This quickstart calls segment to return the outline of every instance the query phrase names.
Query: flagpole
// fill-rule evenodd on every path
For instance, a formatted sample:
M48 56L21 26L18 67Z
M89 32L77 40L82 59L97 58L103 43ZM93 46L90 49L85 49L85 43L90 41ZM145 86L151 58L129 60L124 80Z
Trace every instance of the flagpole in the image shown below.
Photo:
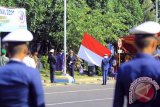
M63 74L67 75L66 74L66 0L64 0L64 70Z

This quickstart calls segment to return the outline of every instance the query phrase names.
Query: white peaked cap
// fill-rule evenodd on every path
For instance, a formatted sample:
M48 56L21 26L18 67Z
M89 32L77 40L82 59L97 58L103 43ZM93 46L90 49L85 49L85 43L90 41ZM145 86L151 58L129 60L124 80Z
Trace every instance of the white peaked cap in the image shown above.
M104 54L104 56L108 56L108 54Z
M108 54L104 54L104 58L108 58Z
M150 21L146 21L148 22L145 22L141 24L136 27L133 27L132 30L131 28L129 32L132 34L156 34L160 32L160 24L156 22Z
M48 51L53 53L54 51L54 49L50 49L52 50Z
M12 32L5 36L2 40L4 42L28 42L33 40L33 36L31 32L27 30L22 29L18 29L18 30Z

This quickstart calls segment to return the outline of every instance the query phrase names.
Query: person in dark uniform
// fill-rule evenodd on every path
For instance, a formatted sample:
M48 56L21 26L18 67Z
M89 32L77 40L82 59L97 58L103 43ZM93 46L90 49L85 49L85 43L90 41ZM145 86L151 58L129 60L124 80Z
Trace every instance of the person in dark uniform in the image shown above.
M60 54L62 55L60 55L61 63L61 71L64 72L64 49L63 51L62 49Z
M57 52L56 57L57 62L56 65L56 70L58 71L62 71L62 67L61 69L62 65L61 54L60 52Z
M1 67L0 68L0 107L45 107L44 96L44 92L42 86L41 80L39 72L35 69L27 66L22 62L24 57L27 55L28 51L28 47L26 42L28 42L32 40L33 38L32 34L27 30L24 30L20 29L22 30L17 30L10 33L4 37L2 41L6 43L7 51L9 55L10 60L5 66Z
M157 35L160 31L160 25L155 22L150 21L142 23L138 26L131 29L130 32L131 33L135 35L135 44L137 48L138 52L134 59L121 65L119 70L118 73L116 85L115 92L113 107L123 107L124 101L124 96L127 96L127 107L160 107L160 62L155 59L153 55L154 51L156 50L157 44Z
M76 60L76 56L75 56L73 51L71 50L70 49L69 55L67 59L67 63L69 71L70 77L71 75L74 79L74 72Z
M102 73L103 77L103 81L102 85L106 85L107 81L108 72L109 68L109 59L107 54L105 54L101 64Z
M48 57L48 61L50 66L50 82L53 83L55 82L55 77L56 63L57 63L56 58L54 55L54 49L51 49Z

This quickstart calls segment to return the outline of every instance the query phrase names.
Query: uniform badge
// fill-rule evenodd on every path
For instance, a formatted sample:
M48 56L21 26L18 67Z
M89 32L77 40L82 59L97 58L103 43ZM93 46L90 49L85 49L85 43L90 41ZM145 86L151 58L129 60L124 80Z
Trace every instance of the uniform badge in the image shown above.
M156 81L152 80L152 78L146 77L141 77L139 78L138 78L134 81L132 82L129 90L129 104L131 104L135 102L136 101L138 101L142 103L147 103L153 100L154 100L155 96L156 98L157 90L159 90L160 88Z

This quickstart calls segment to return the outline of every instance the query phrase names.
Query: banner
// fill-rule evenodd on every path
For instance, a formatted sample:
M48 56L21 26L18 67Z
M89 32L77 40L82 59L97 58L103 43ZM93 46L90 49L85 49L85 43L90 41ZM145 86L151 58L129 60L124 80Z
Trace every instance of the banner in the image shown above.
M12 9L3 7L0 7L0 32L10 32L14 31L18 29L27 29L26 16L26 10L23 8L16 8Z
M104 54L108 54L109 57L111 53L109 49L108 49L104 46L98 41L88 34L86 33L84 33L84 37L81 44L78 54L78 58L79 57L84 60L88 62L98 66L99 66L100 68L101 64Z

